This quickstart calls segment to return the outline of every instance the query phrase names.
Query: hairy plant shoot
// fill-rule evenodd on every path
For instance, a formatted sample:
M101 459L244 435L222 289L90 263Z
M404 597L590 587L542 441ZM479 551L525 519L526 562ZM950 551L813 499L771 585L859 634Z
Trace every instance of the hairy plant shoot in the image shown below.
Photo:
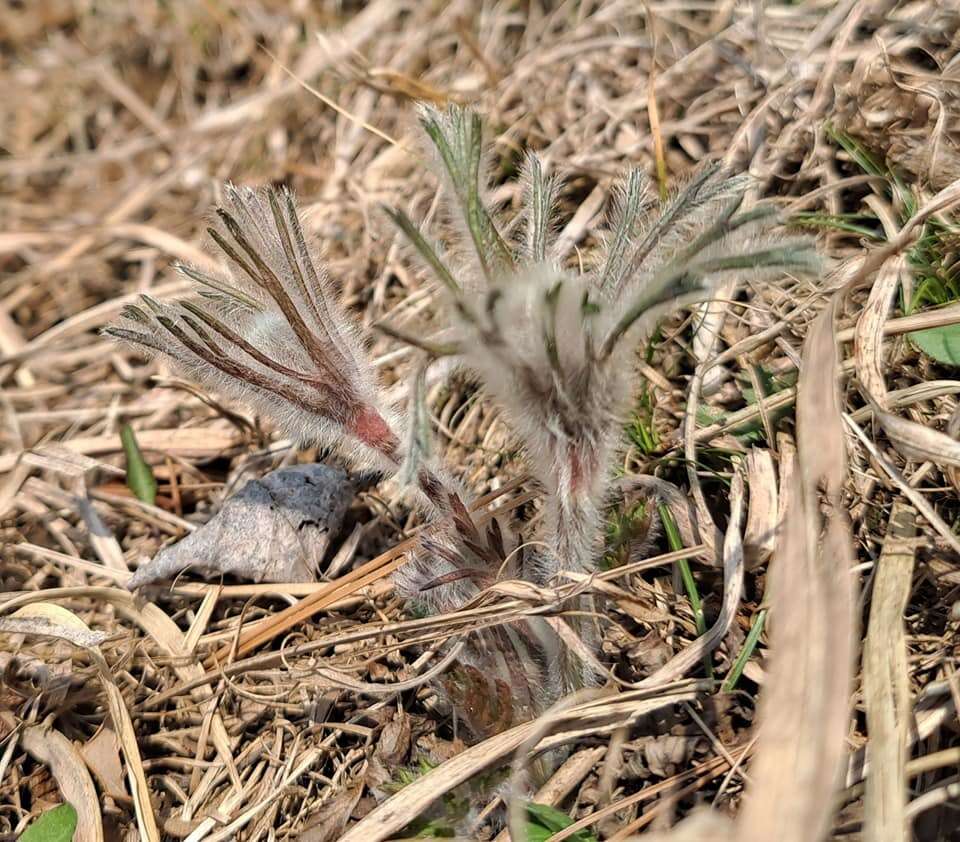
M438 282L451 329L443 352L474 373L504 409L543 492L543 534L519 536L519 530L470 512L469 498L446 474L431 446L421 371L414 377L411 406L402 411L386 403L356 326L337 302L333 286L311 254L291 195L284 190L259 192L230 186L210 235L226 258L224 273L213 276L185 266L180 270L197 283L197 298L164 304L146 296L105 333L166 357L189 376L250 405L302 440L338 446L354 462L413 485L434 520L394 579L399 591L430 613L452 612L477 599L494 580L513 577L539 583L562 583L565 572L591 573L602 559L607 499L624 422L637 388L633 352L667 313L705 299L724 280L773 278L784 272L814 272L818 262L810 239L784 236L769 208L742 209L747 180L708 162L663 203L641 170L630 171L616 193L600 251L585 269L569 269L555 249L556 207L562 184L531 154L522 173L523 206L518 226L488 207L481 119L472 110L423 108L420 119L445 190L449 218L459 235L442 249L401 210L387 209L425 271ZM460 713L476 735L534 716L564 692L593 681L592 671L563 646L547 621L492 625L474 636L459 669L445 680L447 698L457 706L484 688L499 703ZM575 633L594 651L602 633L593 601L582 597L573 601Z

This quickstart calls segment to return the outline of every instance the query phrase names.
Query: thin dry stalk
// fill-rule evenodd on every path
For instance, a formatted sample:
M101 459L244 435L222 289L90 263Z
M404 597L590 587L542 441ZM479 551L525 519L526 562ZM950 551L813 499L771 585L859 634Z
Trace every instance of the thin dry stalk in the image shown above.
M911 592L916 551L916 512L905 502L897 501L891 513L882 552L878 560L871 601L871 608L863 656L863 691L869 736L868 757L873 772L867 777L864 805L865 836L877 842L901 842L909 831L906 815L907 785L906 771L907 749L912 720L912 707L903 616Z

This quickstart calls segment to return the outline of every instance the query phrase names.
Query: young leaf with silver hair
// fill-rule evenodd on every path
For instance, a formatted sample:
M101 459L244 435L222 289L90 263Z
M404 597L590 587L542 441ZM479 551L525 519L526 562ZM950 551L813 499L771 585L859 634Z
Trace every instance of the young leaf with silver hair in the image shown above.
M506 523L472 514L469 498L445 473L429 445L422 372L414 378L412 411L402 412L386 404L356 326L339 305L329 279L312 259L291 194L283 190L258 192L229 186L211 236L226 258L225 271L216 275L180 267L198 286L198 298L163 304L145 296L105 333L167 357L186 374L251 405L301 440L339 446L354 462L402 479L417 489L433 520L395 578L398 590L431 612L452 612L474 599L499 576L516 576L540 583L562 580L563 572L594 572L603 547L604 513L623 425L637 382L631 354L667 313L704 299L726 278L769 278L785 272L815 272L818 260L809 239L784 236L770 208L741 209L747 182L713 162L703 163L678 191L661 204L641 170L631 171L617 192L598 256L586 269L568 269L555 251L556 203L562 185L533 154L527 156L522 177L523 210L516 243L485 200L484 148L480 115L456 106L447 111L425 108L419 116L444 186L449 216L458 235L443 251L404 212L387 209L426 271L439 282L451 329L442 347L401 335L429 353L449 355L476 375L505 411L543 490L544 524L532 552ZM560 643L548 624L529 622L490 628L475 635L458 672L447 679L446 694L453 705L480 680L498 698L516 697L493 717L498 727L536 714L564 692L591 682L595 676L570 652L559 658ZM598 607L581 597L567 607L577 609L575 628L590 649L598 646L600 625L581 618ZM468 717L468 725L479 735L492 724Z

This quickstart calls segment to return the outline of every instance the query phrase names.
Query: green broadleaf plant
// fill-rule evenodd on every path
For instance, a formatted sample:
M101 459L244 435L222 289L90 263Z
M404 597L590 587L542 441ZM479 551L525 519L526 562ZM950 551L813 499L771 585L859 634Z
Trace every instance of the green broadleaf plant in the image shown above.
M65 803L44 812L31 823L19 838L19 842L72 842L77 826L77 813L72 805Z

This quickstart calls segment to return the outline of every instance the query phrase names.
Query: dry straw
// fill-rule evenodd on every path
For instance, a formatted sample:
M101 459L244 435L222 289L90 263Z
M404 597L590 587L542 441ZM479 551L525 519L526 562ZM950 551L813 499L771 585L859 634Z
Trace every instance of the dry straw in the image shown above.
M27 603L60 604L98 635L97 656L56 636L4 632L0 664L0 834L15 836L58 800L75 800L87 839L109 824L145 838L326 840L410 835L429 822L492 838L509 788L492 768L538 769L539 748L570 752L537 795L576 821L557 838L804 838L861 833L875 839L941 839L954 830L957 552L956 368L934 354L955 327L959 134L957 9L933 0L903 2L480 4L271 4L27 4L0 15L2 231L0 235L0 613L6 623ZM302 459L268 420L280 387L285 430L330 436L393 479L360 494L346 517L351 536L320 583L205 582L186 576L139 600L124 584L164 544L199 528L245 481ZM682 250L717 223L725 254L762 252L763 243L734 245L730 223L769 207L817 238L825 273L750 273ZM498 652L572 652L552 664L524 657L524 682L503 661L480 677L538 689L516 694L516 726L494 705L472 717L500 734L473 736L439 670ZM675 198L692 184L717 189L708 219L662 241L661 208L634 172L660 175ZM203 249L209 208L221 205L269 268L299 267L259 286L239 263ZM98 335L127 308L129 329L179 353L202 389ZM121 424L130 423L159 484L154 506L133 498L122 481ZM719 300L663 318L653 343L639 342L650 306L710 288ZM441 555L445 569L408 564L408 586L433 612L420 617L392 584L412 548ZM646 536L640 502L653 492L678 528ZM605 695L553 708L551 700L584 681L583 662ZM414 98L431 102L432 160L417 141ZM709 175L708 159L750 179L739 205L729 179ZM475 168L474 112L487 121L486 170ZM223 220L217 234L256 275L261 271ZM229 371L210 375L210 359L256 372L259 393ZM178 261L200 278L244 286L242 298L173 272ZM596 462L573 470L569 442L587 442ZM297 234L330 277L314 286ZM602 552L625 536L644 554ZM255 359L218 326L231 330L271 362ZM460 699L479 676L460 670ZM668 266L725 270L676 275ZM385 204L415 242L388 221Z

